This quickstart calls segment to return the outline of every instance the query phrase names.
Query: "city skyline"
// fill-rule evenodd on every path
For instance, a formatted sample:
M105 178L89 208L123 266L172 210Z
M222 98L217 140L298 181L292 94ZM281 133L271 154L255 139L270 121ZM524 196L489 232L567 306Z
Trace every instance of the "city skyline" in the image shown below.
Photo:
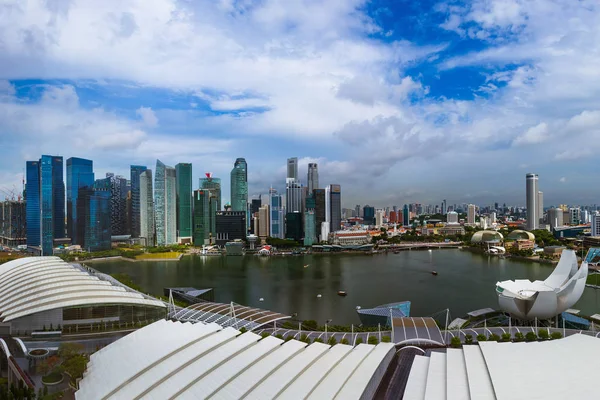
M12 17L0 21L5 49L0 56L0 145L7 151L0 163L0 188L20 188L24 162L46 153L94 160L97 177L109 172L128 177L128 164L151 165L158 158L172 166L181 161L195 164L194 183L206 170L225 180L236 157L243 156L249 164L249 196L267 192L271 186L283 191L286 156L297 156L302 181L309 161L318 163L321 183L336 182L343 186L345 204L459 201L523 203L522 174L535 170L544 181L544 202L593 204L600 191L587 183L597 179L592 157L600 148L596 127L600 119L596 41L598 9L565 0L530 2L507 0L460 2L395 2L354 0L332 4L298 0L284 8L271 1L257 3L159 0L155 8L117 3L107 6L67 1L56 7L41 0L12 5ZM229 185L223 182L223 198L229 199ZM398 171L413 170L398 180Z

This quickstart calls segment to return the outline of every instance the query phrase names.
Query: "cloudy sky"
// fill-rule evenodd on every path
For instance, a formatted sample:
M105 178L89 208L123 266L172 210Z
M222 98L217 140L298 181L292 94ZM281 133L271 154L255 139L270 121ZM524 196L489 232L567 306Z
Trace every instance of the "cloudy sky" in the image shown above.
M600 149L600 3L596 0L474 0L470 1L356 0L1 0L0 9L0 189L19 187L26 160L38 159L41 153L93 159L98 178L110 171L129 177L129 164L154 165L157 158L166 163L193 162L195 180L209 170L224 180L224 201L229 197L229 174L236 157L245 157L249 166L250 194L265 193L270 185L281 188L285 180L286 157L298 156L303 177L308 161L319 163L321 184L341 183L344 207L367 203L383 206L413 202L460 202L524 204L525 172L538 172L547 205L561 203L598 203L600 170L594 156Z

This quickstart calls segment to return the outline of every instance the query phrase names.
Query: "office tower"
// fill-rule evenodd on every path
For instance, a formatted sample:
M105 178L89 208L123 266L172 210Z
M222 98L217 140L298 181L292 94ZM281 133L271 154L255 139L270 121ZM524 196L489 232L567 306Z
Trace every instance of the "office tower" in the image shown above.
M281 195L277 194L276 190L271 188L269 192L269 200L270 216L269 220L270 226L270 235L271 237L283 239L285 231L284 230L284 208L282 203L282 199Z
M156 242L158 246L162 246L171 245L177 243L176 229L177 225L176 216L176 172L174 168L167 166L159 160L157 160L156 169L154 192L155 222L156 236Z
M329 192L330 200L329 198L330 210L330 232L335 232L341 229L341 185L333 184L329 186Z
M111 231L113 235L123 235L127 234L127 223L126 219L127 215L127 195L130 188L126 179L121 176L116 176L112 173L107 173L106 176L110 181L111 185L111 197L110 201L111 215Z
M154 208L153 191L152 170L148 169L139 175L140 185L140 237L146 239L146 246L152 247L156 245L155 234L155 217Z
M444 215L447 213L447 204L446 199L444 199L441 205L441 214Z
M538 191L537 198L537 209L538 211L537 216L539 224L543 223L544 219L543 220L544 214L543 197L543 193L542 191Z
M216 199L217 211L221 211L221 179L213 177L211 172L207 172L209 173L205 173L206 178L200 178L200 189L206 189L210 190L213 195Z
M217 197L213 192L207 189L202 189L198 190L195 190L193 195L194 201L194 226L193 233L194 245L198 246L209 245L213 243L213 240L216 234L216 225Z
M375 208L369 205L365 205L363 208L363 224L368 225L373 225L375 222Z
M362 216L361 213L361 209L360 205L356 205L355 208L355 217L360 218Z
M92 185L84 187L79 190L77 205L77 229L78 235L84 239L79 239L81 246L88 251L98 251L109 250L111 247L111 178L97 179Z
M490 222L491 224L495 224L497 221L497 216L496 212L491 212L490 215Z
M177 243L192 243L192 237L192 163L179 163L175 166L176 178L176 205L177 225Z
M592 214L591 219L592 217L591 226L591 235L592 237L596 237L600 236L600 214L596 213Z
M269 204L264 205L259 207L258 214L258 229L255 235L259 236L261 240L266 240L267 237L269 237L270 225L270 215Z
M130 168L131 201L130 224L130 231L133 238L138 238L140 235L141 224L140 215L140 186L139 177L141 173L147 169L146 166L135 165L131 165Z
M577 225L581 223L581 212L580 208L570 208L569 211L569 216L570 224L573 225Z
M0 202L0 238L2 239L2 243L8 246L13 247L26 244L26 202L21 200L20 195L18 200L5 200L4 202Z
M43 155L39 161L27 161L26 166L27 182L26 186L27 198L26 214L27 234L27 246L39 248L41 255L53 255L53 239L65 238L65 188L63 178L63 158L58 156L51 156Z
M307 209L304 214L304 243L303 241L304 246L311 246L317 241L316 234L316 230L315 209Z
M262 206L262 200L260 195L258 198L259 199L252 199L251 202L251 213L254 214L258 212L260 207Z
M398 221L398 215L397 211L391 211L390 214L389 219L389 223L397 223Z
M77 231L77 203L80 189L86 187L92 186L94 182L93 161L85 159L72 157L68 159L66 163L67 199L67 235L71 240L73 244L83 245L83 242L78 242L78 238L83 238L83 231L80 235Z
M308 166L307 184L308 188L308 193L312 194L314 190L319 188L318 166L317 163L309 163Z
M303 237L303 214L299 212L291 212L293 213L288 212L286 215L286 232L285 239L291 239L297 241L301 241Z
M375 224L378 228L379 227L383 226L384 222L383 223L384 217L384 211L382 210L377 210L376 213L375 220Z
M538 194L538 174L528 173L526 176L526 203L527 213L526 230L534 230L539 228L539 221Z
M247 164L245 158L237 158L234 164L234 166L231 172L231 178L230 182L231 186L231 201L232 211L247 211L248 195L248 181Z
M301 212L302 208L303 188L300 182L291 178L286 178L286 212Z
M314 189L313 193L315 216L315 225L316 233L320 240L327 240L327 237L323 238L321 234L321 227L323 223L327 221L326 212L326 206L325 189Z
M403 217L403 226L409 226L410 224L410 218L409 207L406 203L403 208L402 219Z
M450 224L458 224L458 213L454 212L455 211L451 211L446 214L447 218L447 223Z
M287 178L297 181L298 179L298 160L297 156L292 158L288 158L287 161Z
M219 246L223 246L228 242L236 240L242 240L246 239L247 228L246 217L246 211L216 211L216 239L215 243Z
M470 224L475 224L476 216L476 206L472 204L469 204L467 208L467 223Z

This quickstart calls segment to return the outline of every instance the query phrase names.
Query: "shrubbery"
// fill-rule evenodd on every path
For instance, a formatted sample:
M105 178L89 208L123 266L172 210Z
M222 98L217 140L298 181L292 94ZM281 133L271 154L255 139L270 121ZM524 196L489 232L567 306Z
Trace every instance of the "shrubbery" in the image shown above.
M458 337L452 337L450 344L452 348L459 348L462 346L461 339Z

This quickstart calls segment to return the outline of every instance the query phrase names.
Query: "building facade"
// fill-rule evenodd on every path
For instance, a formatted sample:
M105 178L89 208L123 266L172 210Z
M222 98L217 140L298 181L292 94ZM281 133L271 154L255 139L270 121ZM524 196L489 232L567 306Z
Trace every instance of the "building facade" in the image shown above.
M140 237L146 239L146 246L152 247L156 245L155 222L154 202L153 195L153 185L152 170L148 169L143 172L139 175L140 183Z
M447 218L447 223L450 224L458 224L458 213L454 212L455 211L451 211L446 214Z
M286 215L286 232L285 239L292 239L296 241L301 241L303 237L303 214L299 212L287 212Z
M409 208L407 204L405 204L403 208L402 217L403 222L403 226L409 226L410 224L410 217Z
M363 208L363 223L366 225L371 225L375 224L375 208L369 205L365 205Z
M269 221L270 225L270 232L269 234L271 237L283 239L285 235L284 224L285 226L284 215L285 217L282 196L278 194L276 190L271 188L269 192L270 217Z
M112 173L107 173L106 178L110 179L111 187L111 206L110 204L111 212L111 230L113 235L124 235L128 234L127 229L127 196L131 186L128 184L127 179L121 176L116 176Z
M600 236L600 214L596 213L593 213L591 219L591 235L592 237L596 237Z
M476 206L473 204L469 204L467 208L467 223L471 225L474 225L476 221Z
M286 178L286 212L301 212L303 208L302 204L303 194L303 188L300 182L296 180L291 178Z
M93 161L85 159L72 157L68 159L66 163L67 199L67 235L71 240L73 244L83 245L83 243L78 243L78 239L82 238L84 234L79 234L77 230L78 223L77 220L77 206L79 191L81 188L93 186L94 182Z
M528 173L526 176L526 202L527 214L526 229L530 231L534 230L539 228L539 218L538 194L539 190L538 187L539 179L537 174L532 173Z
M564 212L562 209L558 208L553 208L548 210L548 222L550 225L551 229L565 225L564 224Z
M323 238L321 234L321 227L323 223L327 221L326 212L326 193L325 189L314 189L313 192L315 219L316 233L319 240L327 240L327 238Z
M319 184L318 167L317 163L309 163L308 165L307 184L308 189L308 193L312 194L315 189L319 189Z
M177 220L177 243L191 243L193 234L192 193L192 163L179 163L175 166L176 178L176 200L177 204L176 208Z
M246 213L245 211L216 211L216 238L215 243L219 246L223 246L228 242L236 240L242 240L246 239L247 230Z
M232 211L247 211L248 197L248 178L247 163L244 158L237 158L234 164L234 166L231 172L231 203Z
M7 200L0 203L0 244L11 247L14 247L26 244L26 203L23 201Z
M259 208L257 215L258 215L258 219L257 232L254 232L256 236L260 237L261 241L264 241L269 236L270 222L270 210L269 205L265 204Z
M213 244L216 233L216 223L217 199L214 193L207 189L200 189L194 191L193 197L194 201L194 209L193 213L194 217L194 224L193 235L194 245L200 246Z
M177 237L176 232L177 228L176 213L176 173L174 168L167 166L159 160L157 160L156 167L154 194L155 220L156 234L156 242L158 246L162 246L171 245L177 243Z
M303 242L304 246L312 246L317 240L316 230L316 226L315 209L307 209L304 214L304 240Z
M147 166L131 165L130 168L131 201L129 218L130 220L130 231L133 238L136 238L140 237L141 224L140 209L140 182L139 178L140 174L146 170Z
M298 179L298 160L297 156L292 158L288 158L287 161L287 173L286 177L295 181L299 180Z
M342 222L341 213L341 186L337 184L330 184L329 187L329 212L330 232L334 232L341 229L341 220Z
M206 189L210 190L213 195L216 199L217 211L220 211L222 206L221 201L221 179L213 177L211 172L205 174L206 177L200 179L200 189Z

